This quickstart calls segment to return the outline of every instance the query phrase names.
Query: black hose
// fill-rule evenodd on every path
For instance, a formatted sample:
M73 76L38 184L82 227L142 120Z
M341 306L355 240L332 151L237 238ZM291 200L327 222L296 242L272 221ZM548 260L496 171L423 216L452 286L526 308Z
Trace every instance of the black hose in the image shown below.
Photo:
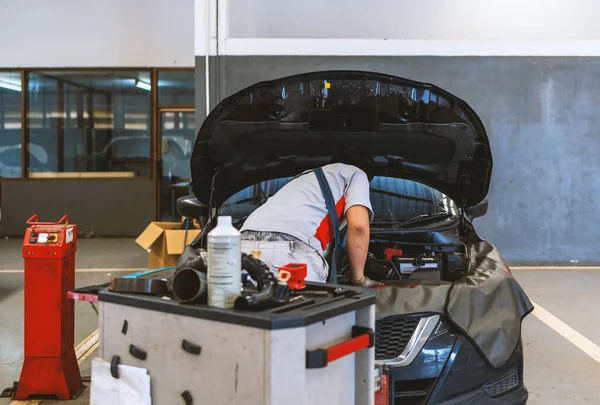
M390 264L396 275L398 280L401 280L402 278L402 277L401 273L396 265L393 260L385 260L385 262Z
M257 282L259 290L262 290L270 286L274 287L277 283L275 276L270 270L268 266L263 262L258 259L256 259L249 255L242 253L242 268L246 270L251 277Z
M240 295L235 301L233 306L237 309L250 309L257 310L271 307L288 302L290 295L290 291L287 285L279 285L274 275L265 263L246 254L242 254L242 268L246 270L252 279L257 282L258 292L250 295Z

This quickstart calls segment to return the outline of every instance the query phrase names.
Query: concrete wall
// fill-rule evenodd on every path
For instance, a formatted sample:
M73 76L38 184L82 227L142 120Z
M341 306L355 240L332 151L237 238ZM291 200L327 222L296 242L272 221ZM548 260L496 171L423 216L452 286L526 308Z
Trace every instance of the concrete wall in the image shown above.
M399 57L297 56L222 56L218 58L211 57L211 98L222 98L258 81L314 70L339 69L353 69L384 72L439 85L467 101L480 115L489 133L495 163L490 194L490 210L486 217L475 222L481 236L496 244L511 263L569 263L572 259L584 263L600 263L600 250L596 248L597 232L595 224L600 223L600 211L596 209L596 201L600 194L600 140L595 131L600 124L597 106L600 102L600 58L435 57L417 56ZM204 57L197 57L197 100L204 101Z
M0 44L0 67L104 67L133 66L137 67L194 66L194 0L114 0L92 1L64 0L2 0L0 4L0 32L4 39Z
M153 184L151 180L139 179L84 179L66 179L54 180L30 179L25 181L21 180L2 180L2 207L3 221L0 234L11 236L22 237L26 226L25 222L32 214L38 214L41 221L55 221L67 214L71 223L77 224L79 234L93 230L98 236L137 236L153 218Z

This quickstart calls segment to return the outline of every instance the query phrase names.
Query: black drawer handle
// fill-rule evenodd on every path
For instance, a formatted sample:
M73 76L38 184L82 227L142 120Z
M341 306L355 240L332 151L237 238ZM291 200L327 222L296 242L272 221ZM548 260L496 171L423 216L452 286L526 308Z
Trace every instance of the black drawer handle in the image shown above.
M110 369L111 374L113 378L118 379L119 379L118 364L119 366L120 360L120 356L116 355L113 355L111 362Z
M126 320L125 319L122 326L122 330L121 331L123 335L126 335L127 334L128 326L128 321Z
M184 400L186 405L193 405L193 398L190 392L186 390L181 395Z
M201 351L201 346L195 344L190 342L187 340L183 339L182 342L181 346L183 350L191 354L196 355L200 355Z
M129 353L134 357L141 360L146 360L147 356L147 352L144 351L136 347L135 345L131 344L129 348Z

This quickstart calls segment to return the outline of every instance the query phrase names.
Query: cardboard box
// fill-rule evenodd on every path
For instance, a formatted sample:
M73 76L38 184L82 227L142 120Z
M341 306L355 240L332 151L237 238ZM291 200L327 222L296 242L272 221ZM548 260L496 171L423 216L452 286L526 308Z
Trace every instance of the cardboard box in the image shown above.
M190 225L194 224L193 225L193 227L197 229L200 229L200 226L197 220L196 219L192 219L190 222ZM181 222L181 224L184 224L186 219L185 217L182 217Z
M181 229L182 224L178 222L151 222L141 234L136 238L136 243L149 252L148 268L158 268L168 266L174 266L186 246L193 241L200 232L200 228L195 228L187 230L187 239L185 229Z

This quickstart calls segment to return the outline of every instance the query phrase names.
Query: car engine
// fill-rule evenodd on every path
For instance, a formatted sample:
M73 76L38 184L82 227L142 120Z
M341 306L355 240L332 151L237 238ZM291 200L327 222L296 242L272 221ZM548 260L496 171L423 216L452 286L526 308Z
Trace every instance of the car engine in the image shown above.
M365 275L371 279L382 282L396 280L438 280L452 282L458 280L467 273L468 262L464 246L458 245L445 245L397 244L379 242L371 243L365 267ZM342 266L342 277L347 278L349 273L349 264L346 256Z

